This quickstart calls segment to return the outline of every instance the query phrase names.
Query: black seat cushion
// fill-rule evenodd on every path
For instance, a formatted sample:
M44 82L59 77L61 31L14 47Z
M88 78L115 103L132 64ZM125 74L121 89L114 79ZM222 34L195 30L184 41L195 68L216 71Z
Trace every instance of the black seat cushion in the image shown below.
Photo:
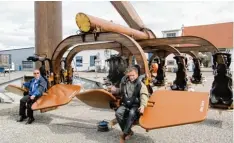
M232 80L229 76L225 75L219 75L215 76L215 77L214 81L212 85L211 96L214 96L216 99L217 100L223 103L224 102L229 102L229 101L231 102L233 98L233 92L231 86Z

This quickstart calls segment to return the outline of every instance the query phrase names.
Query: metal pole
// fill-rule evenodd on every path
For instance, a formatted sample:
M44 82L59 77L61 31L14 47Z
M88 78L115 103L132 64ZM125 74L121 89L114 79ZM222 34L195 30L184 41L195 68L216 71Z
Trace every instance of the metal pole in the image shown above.
M62 1L36 1L34 2L35 26L35 53L39 55L44 54L46 54L48 58L51 58L55 48L62 40ZM35 63L36 68L37 68L41 67L39 63ZM48 69L48 65L46 63L46 69Z
M9 78L10 81L10 63L8 66Z

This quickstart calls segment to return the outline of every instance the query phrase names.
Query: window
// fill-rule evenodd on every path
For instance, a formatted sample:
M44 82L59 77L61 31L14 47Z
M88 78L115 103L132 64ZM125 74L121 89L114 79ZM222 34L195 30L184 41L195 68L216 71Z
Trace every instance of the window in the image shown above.
M148 60L150 60L151 56L152 58L153 53L148 53Z
M95 59L96 61L97 56L90 56L90 66L95 66Z
M176 33L167 33L167 35L166 33L167 37L176 37Z
M173 60L167 60L167 65L175 65L175 61Z
M227 52L227 49L225 48L219 48L219 51L222 52Z
M76 66L78 67L82 67L83 61L83 60L82 56L76 56Z
M33 67L33 61L22 61L22 65L23 69L32 69Z
M3 66L10 66L8 65L12 63L10 62L11 58L9 54L0 54L0 64Z

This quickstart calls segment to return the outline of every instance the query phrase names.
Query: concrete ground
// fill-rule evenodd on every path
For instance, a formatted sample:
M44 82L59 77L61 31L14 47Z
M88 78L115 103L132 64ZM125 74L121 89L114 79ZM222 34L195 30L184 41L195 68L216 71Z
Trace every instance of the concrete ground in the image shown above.
M16 122L18 115L18 104L8 104L0 103L0 142L3 143L78 143L115 143L119 142L120 129L118 125L108 132L97 132L97 122L104 120L110 120L114 118L114 112L110 110L102 110L90 107L82 103L78 99L74 99L71 103L56 110L44 113L40 113L39 111L34 112L36 120L32 125L25 125L25 122L21 123ZM209 110L208 116L206 120L200 123L186 125L174 127L159 129L148 132L138 126L133 127L135 134L128 142L131 143L208 143L231 143L233 140L233 112L227 111L223 111L221 115L215 110ZM203 74L207 80L206 84L203 86L201 85L193 86L196 91L209 91L213 79L212 72L204 72ZM80 73L80 76L90 77L95 77L95 79L101 79L101 78L92 73ZM171 81L175 78L174 73L167 73L168 80Z
M15 71L17 72L4 73L6 74L0 73L0 84L2 84L3 83L14 79L19 78L25 75L33 75L33 72L31 71Z

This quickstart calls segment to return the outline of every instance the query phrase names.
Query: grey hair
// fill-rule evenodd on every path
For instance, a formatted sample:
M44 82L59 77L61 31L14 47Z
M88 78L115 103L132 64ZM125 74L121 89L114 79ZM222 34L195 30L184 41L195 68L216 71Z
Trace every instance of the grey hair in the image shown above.
M40 74L40 69L35 69L32 71L39 71Z
M132 66L130 67L128 67L125 72L126 75L128 73L134 71L137 73L138 73L138 69L136 67Z

